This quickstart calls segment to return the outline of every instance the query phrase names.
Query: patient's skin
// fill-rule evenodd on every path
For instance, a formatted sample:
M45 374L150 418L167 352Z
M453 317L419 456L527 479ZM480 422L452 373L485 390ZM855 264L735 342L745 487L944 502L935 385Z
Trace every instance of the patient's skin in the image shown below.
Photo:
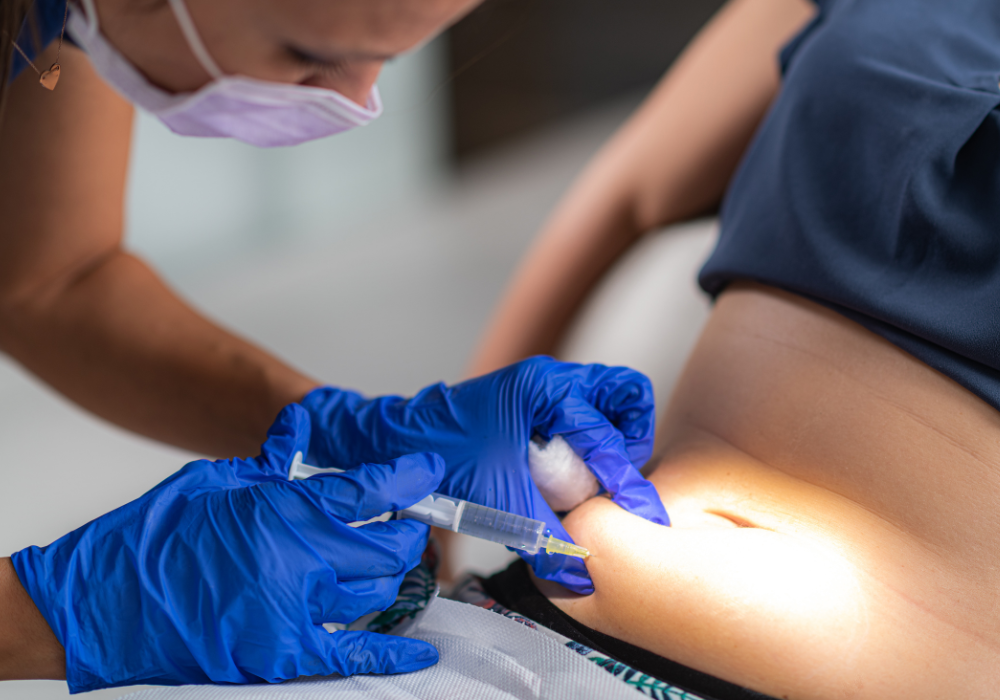
M598 497L578 507L564 522L569 533L594 554L587 562L597 590L591 597L576 596L547 581L537 583L555 604L582 623L703 671L782 698L995 698L1000 676L1000 415L977 397L885 341L835 313L797 297L759 286L739 285L722 296L675 392L659 432L660 460L651 476L673 520L672 529L653 525Z

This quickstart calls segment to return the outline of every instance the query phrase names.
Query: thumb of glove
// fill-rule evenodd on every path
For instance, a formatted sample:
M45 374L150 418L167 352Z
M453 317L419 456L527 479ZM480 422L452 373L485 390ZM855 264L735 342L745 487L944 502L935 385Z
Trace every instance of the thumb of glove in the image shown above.
M422 669L437 663L439 659L438 651L430 643L419 640L359 631L341 631L329 633L320 626L315 634L321 635L321 648L325 649L329 665L326 675L334 673L344 676L359 674L389 674L406 673Z
M440 484L445 472L445 461L438 455L431 453L417 453L396 458L384 464L365 464L339 474L319 474L297 484L297 488L310 492L317 497L329 513L347 522L365 520L389 511L397 511L407 508L427 496Z
M284 481L288 479L288 472L294 455L300 451L304 453L308 450L311 433L311 422L308 414L299 404L289 404L283 408L268 431L267 438L262 446L260 455L256 458L244 460L232 460L238 478L247 485L276 480Z

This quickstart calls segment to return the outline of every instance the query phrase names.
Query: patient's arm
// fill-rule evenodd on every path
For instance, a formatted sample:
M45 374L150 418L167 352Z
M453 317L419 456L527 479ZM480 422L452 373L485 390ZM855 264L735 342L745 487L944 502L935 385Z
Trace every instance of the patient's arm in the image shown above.
M646 102L591 163L549 221L506 294L469 369L472 376L488 372L533 354L553 352L567 323L592 286L641 234L657 227L696 216L717 204L758 124L779 88L777 51L815 12L808 0L731 0L691 44Z

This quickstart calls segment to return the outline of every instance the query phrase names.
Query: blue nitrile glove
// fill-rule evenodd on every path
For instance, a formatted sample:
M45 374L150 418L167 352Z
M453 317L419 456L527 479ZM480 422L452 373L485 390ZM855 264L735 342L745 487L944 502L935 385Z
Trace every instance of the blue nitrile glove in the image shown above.
M394 395L370 400L352 392L326 387L313 390L302 402L312 417L313 436L308 457L313 464L346 468L365 461L383 461L395 455L418 451L432 451L444 457L448 472L437 491L484 505L545 521L555 537L572 541L530 478L527 445L536 432L547 439L560 434L586 463L618 505L653 522L666 525L670 521L654 487L638 471L651 456L655 418L652 386L645 376L631 369L559 362L547 357L535 357L482 377L450 387L440 384L430 386L409 400ZM533 555L521 554L542 578L550 579L580 593L593 592L592 582L581 559L543 553Z
M406 456L381 465L364 465L347 474L323 475L296 482L286 480L293 454L309 445L309 418L300 405L290 405L281 412L258 459L193 462L133 502L91 522L44 548L30 547L12 556L19 578L65 649L67 681L72 693L139 683L168 684L275 682L308 675L411 672L436 663L438 652L427 642L364 632L327 632L320 623L349 621L393 603L404 573L417 565L428 538L428 527L411 520L372 523L355 529L346 524L409 506L435 490L445 470L442 458L428 454Z

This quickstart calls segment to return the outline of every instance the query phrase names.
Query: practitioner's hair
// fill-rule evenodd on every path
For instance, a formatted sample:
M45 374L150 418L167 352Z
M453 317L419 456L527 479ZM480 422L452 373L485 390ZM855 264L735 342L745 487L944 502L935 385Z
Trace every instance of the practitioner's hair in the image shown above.
M1 125L5 109L8 87L13 66L14 44L27 18L31 37L35 44L34 49L39 49L40 40L34 15L31 11L35 0L0 0L0 123Z

